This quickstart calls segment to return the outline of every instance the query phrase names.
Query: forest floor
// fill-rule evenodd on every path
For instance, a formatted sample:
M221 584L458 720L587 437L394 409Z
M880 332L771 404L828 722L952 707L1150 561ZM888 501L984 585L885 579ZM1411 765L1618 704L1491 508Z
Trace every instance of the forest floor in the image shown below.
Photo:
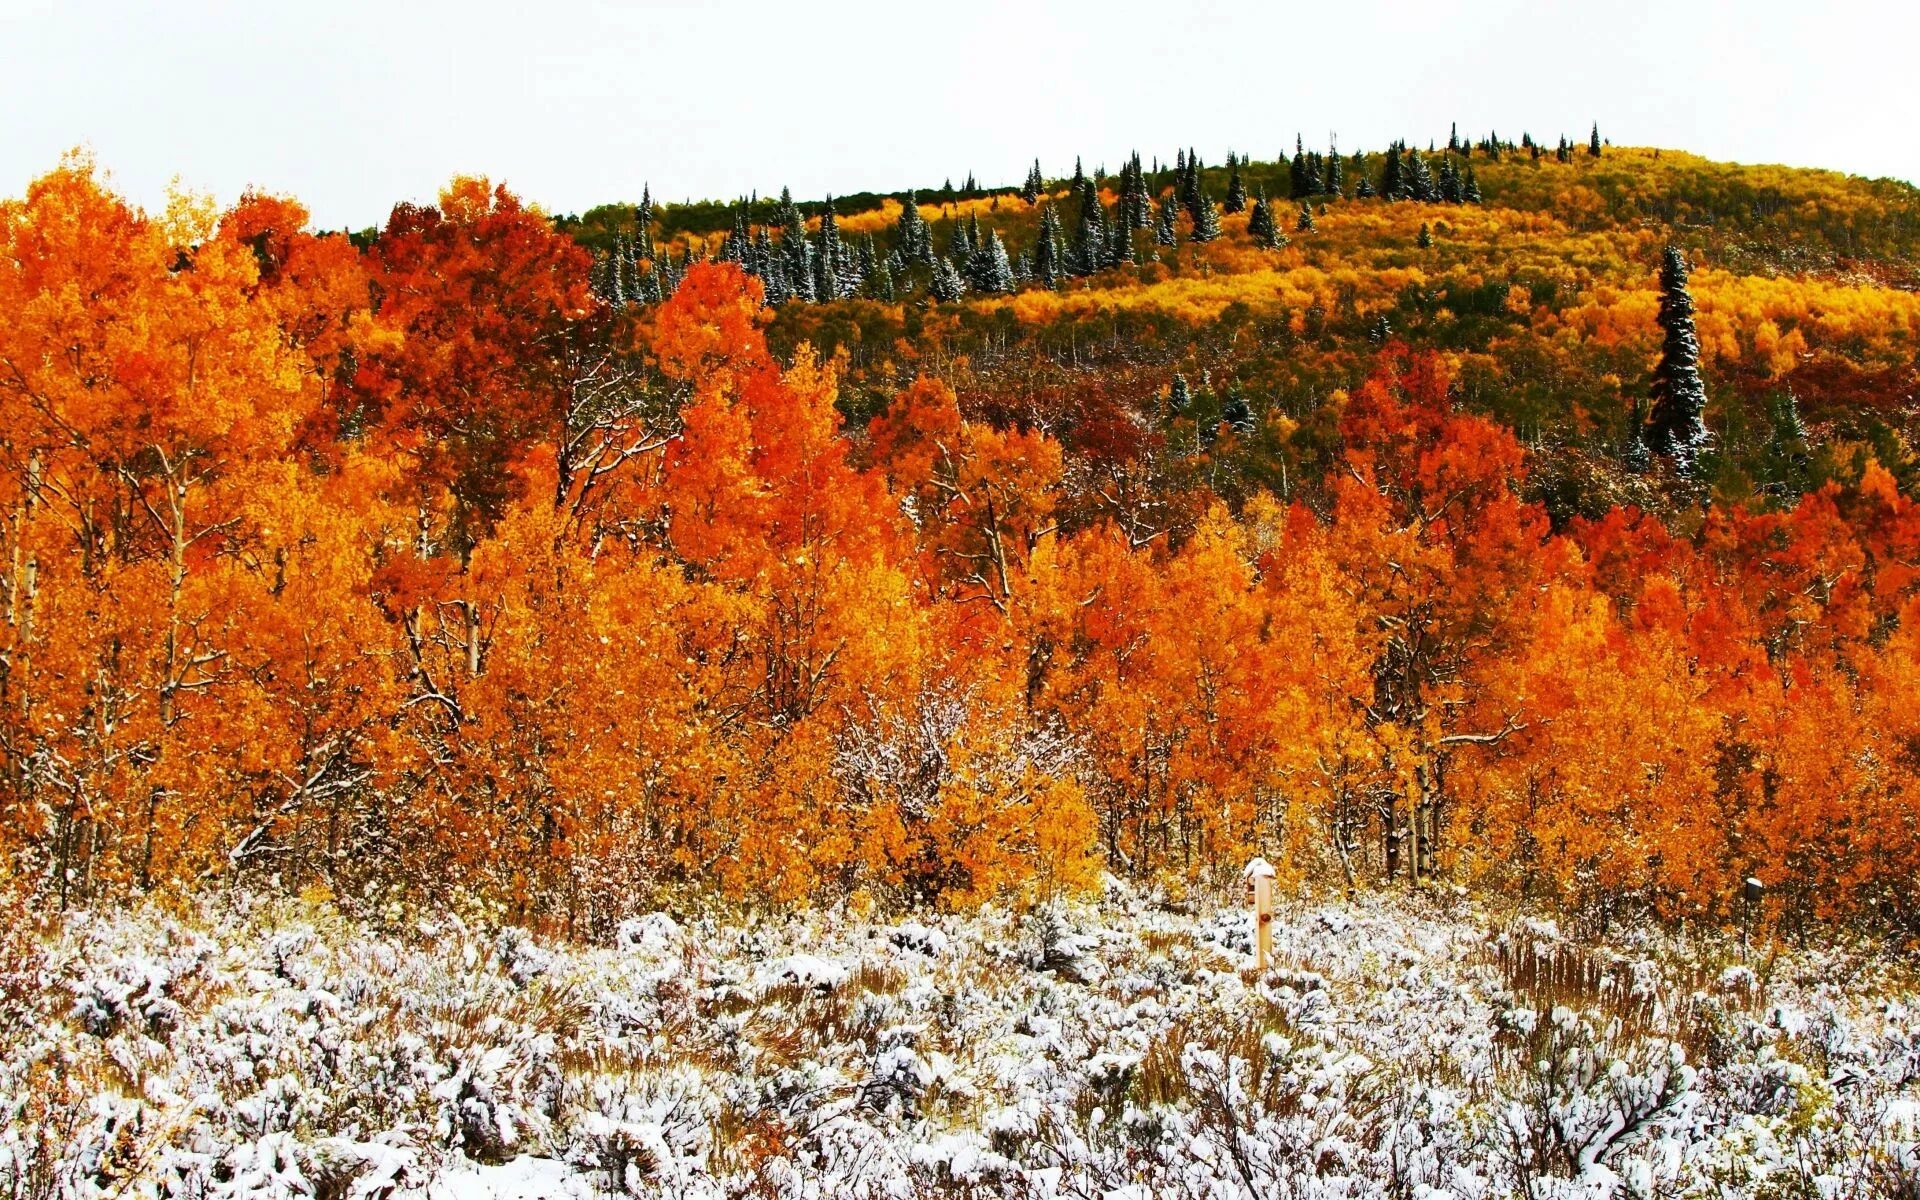
M1920 1197L1920 996L1911 966L1868 942L1747 951L1727 934L1645 929L1574 943L1549 922L1488 911L1462 896L1287 902L1276 925L1277 967L1252 970L1245 909L1176 906L1114 884L1102 899L1042 910L867 922L829 911L734 923L653 915L624 923L613 944L583 948L441 918L401 927L347 918L326 904L260 900L192 913L102 911L16 924L0 938L0 1197L269 1197L542 1200L551 1197L1256 1197Z

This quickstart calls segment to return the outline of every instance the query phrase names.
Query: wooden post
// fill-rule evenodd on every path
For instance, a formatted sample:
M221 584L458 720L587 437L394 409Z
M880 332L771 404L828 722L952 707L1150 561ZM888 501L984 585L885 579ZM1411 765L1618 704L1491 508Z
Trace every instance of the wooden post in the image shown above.
M1269 968L1272 958L1273 901L1275 869L1262 858L1256 857L1246 867L1242 875L1248 883L1254 910L1255 926L1254 944L1256 969L1263 973Z
M1256 919L1256 968L1263 973L1269 968L1272 954L1273 892L1273 879L1269 874L1256 877L1254 904Z

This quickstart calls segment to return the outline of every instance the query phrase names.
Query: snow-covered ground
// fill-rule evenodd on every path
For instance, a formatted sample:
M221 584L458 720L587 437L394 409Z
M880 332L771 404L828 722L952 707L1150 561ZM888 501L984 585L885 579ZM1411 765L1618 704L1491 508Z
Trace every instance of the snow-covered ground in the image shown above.
M1245 911L1181 911L1116 887L1101 901L1046 911L872 922L821 912L735 924L651 916L623 925L616 945L571 947L443 919L400 929L349 921L322 907L267 900L188 918L152 911L80 914L0 937L0 1200L48 1197L542 1198L617 1195L692 1197L1486 1197L1729 1196L1920 1197L1920 1011L1906 967L1865 946L1757 953L1743 966L1737 941L1644 933L1603 948L1570 944L1550 924L1486 915L1461 898L1291 904L1276 925L1277 968L1252 972Z

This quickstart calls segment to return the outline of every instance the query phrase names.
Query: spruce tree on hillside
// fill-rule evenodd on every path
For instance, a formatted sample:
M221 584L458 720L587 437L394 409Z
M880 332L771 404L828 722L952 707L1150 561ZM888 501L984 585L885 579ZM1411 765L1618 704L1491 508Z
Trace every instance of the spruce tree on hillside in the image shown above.
M1226 196L1222 207L1226 213L1239 213L1246 210L1248 202L1248 193L1242 177L1238 159L1231 153L1229 159L1229 178Z
M1405 197L1421 202L1437 202L1441 197L1436 182L1422 155L1417 151L1408 152L1402 174L1403 190Z
M1022 189L1021 195L1026 202L1030 204L1035 203L1044 189L1044 180L1037 157L1033 163Z
M1289 165L1289 199L1299 200L1311 196L1317 189L1318 181L1314 178L1305 154L1297 140L1296 152Z
M1248 231L1258 246L1268 249L1276 249L1284 243L1271 207L1264 190L1260 189L1257 193L1249 216Z
M964 221L956 221L950 233L946 256L950 260L958 267L963 267L971 258L974 248L974 243L969 235L968 223Z
M1462 187L1462 198L1465 203L1477 205L1482 204L1482 196L1473 167L1470 163L1466 169Z
M782 227L783 232L790 231L803 227L804 218L791 196L790 189L783 187L775 212L774 223Z
M959 272L951 261L942 256L935 261L930 284L930 292L936 301L946 303L957 301L965 293L965 284Z
M998 230L988 232L986 245L975 253L980 262L976 289L989 294L1008 294L1014 290L1014 279L1011 261Z
M1189 386L1184 374L1177 372L1172 377L1169 395L1169 407L1171 414L1177 416L1185 413L1191 406L1192 398Z
M1429 223L1422 222L1416 240L1416 245L1421 249L1428 249L1432 247L1433 241Z
M1588 147L1588 152L1591 157L1600 157L1602 153L1602 145L1596 122L1593 126Z
M1056 206L1050 203L1043 208L1036 242L1033 253L1033 277L1048 289L1056 289L1066 274L1062 246L1062 233Z
M843 247L838 236L837 219L832 198L828 196L822 213L814 261L815 271L814 298L821 303L839 299L842 293Z
M1661 301L1657 320L1664 332L1661 358L1653 376L1650 397L1651 403L1645 433L1650 451L1670 457L1681 476L1692 476L1697 466L1697 456L1709 437L1704 421L1706 395L1698 364L1700 347L1693 316L1695 309L1688 290L1688 265L1679 248L1669 245L1664 252L1660 277Z
M1216 206L1203 188L1199 188L1196 193L1197 199L1191 214L1193 219L1192 240L1199 243L1209 242L1218 238L1221 232L1219 217Z
M1324 178L1322 189L1325 193L1339 198L1344 196L1344 181L1342 163L1337 148L1331 145L1325 161Z
M1130 230L1150 228L1152 223L1151 195L1146 180L1145 170L1141 163L1139 154L1134 152L1123 170L1124 188L1120 219Z
M1084 178L1079 190L1079 212L1078 235L1071 264L1073 272L1080 275L1092 275L1103 269L1107 265L1108 237L1105 211L1094 183Z
M1169 192L1161 198L1155 230L1155 240L1158 245L1172 247L1177 244L1177 234L1176 215L1178 207L1173 193Z
M641 257L650 259L654 256L651 229L655 207L650 194L650 185L643 184L643 197L635 212L636 242L641 251Z
M807 234L804 217L792 199L789 191L783 188L778 214L782 228L780 260L788 286L788 298L792 300L812 301L815 297L816 276L814 248Z
M896 300L896 289L892 271L886 257L877 259L874 269L868 276L866 282L867 295L872 298L889 304Z
M1402 143L1394 142L1389 145L1385 154L1382 177L1378 190L1381 196L1390 201L1403 198L1402 164L1401 157L1404 148Z
M1087 181L1083 170L1081 158L1076 155L1074 174L1070 186L1077 194Z
M1115 209L1115 219L1107 222L1108 242L1106 261L1107 266L1133 265L1136 261L1132 227L1124 218L1124 205Z
M1316 228L1310 204L1303 202L1296 225L1296 232L1315 232Z
M775 250L768 227L761 225L754 235L752 258L755 265L755 272L762 280L768 303L775 306L785 303L789 296L789 291L781 261Z
M905 196L898 224L898 249L904 262L931 266L935 257L930 226L920 214L917 195L910 190Z
M654 304L665 298L660 291L656 264L656 268L640 274L637 280L636 301L641 304Z
M1222 409L1221 422L1227 426L1235 433L1243 437L1252 435L1257 430L1257 424L1250 405L1244 396L1236 388L1231 391Z

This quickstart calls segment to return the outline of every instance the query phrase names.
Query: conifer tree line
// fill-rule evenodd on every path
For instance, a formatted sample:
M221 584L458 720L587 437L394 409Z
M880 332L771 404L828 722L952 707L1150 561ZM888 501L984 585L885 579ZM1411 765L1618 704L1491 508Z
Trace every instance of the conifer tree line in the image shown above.
M1088 171L1079 157L1070 178L1049 180L1035 158L1015 194L1038 213L1038 221L1019 223L1021 242L1032 228L1031 242L1014 249L1003 230L970 203L938 241L913 190L897 196L901 212L889 235L842 236L833 196L805 210L784 187L770 213L757 198L735 201L730 231L676 247L653 240L660 211L647 187L632 214L632 231L616 234L611 247L597 251L590 284L597 295L613 307L654 304L673 294L690 266L697 261L733 262L761 280L771 304L820 303L859 298L893 302L914 294L947 303L969 295L1006 295L1030 286L1050 289L1115 268L1143 265L1184 243L1206 244L1223 236L1222 215L1246 215L1248 236L1262 249L1278 250L1289 243L1272 205L1283 173L1287 200L1301 205L1294 232L1314 231L1313 204L1352 199L1467 205L1484 203L1472 159L1525 153L1539 161L1547 151L1527 133L1517 145L1492 132L1476 141L1461 136L1455 125L1444 148L1417 149L1404 141L1391 142L1374 167L1361 151L1343 155L1330 137L1326 151L1309 150L1297 134L1293 153L1260 172L1250 158L1231 150L1211 186L1207 166L1193 148L1179 149L1171 166L1146 165L1136 150L1114 172ZM929 199L944 206L956 201L999 200L969 172L957 190L950 179ZM1562 134L1552 154L1557 162L1573 162L1576 143ZM1603 147L1596 122L1584 152L1597 158Z

